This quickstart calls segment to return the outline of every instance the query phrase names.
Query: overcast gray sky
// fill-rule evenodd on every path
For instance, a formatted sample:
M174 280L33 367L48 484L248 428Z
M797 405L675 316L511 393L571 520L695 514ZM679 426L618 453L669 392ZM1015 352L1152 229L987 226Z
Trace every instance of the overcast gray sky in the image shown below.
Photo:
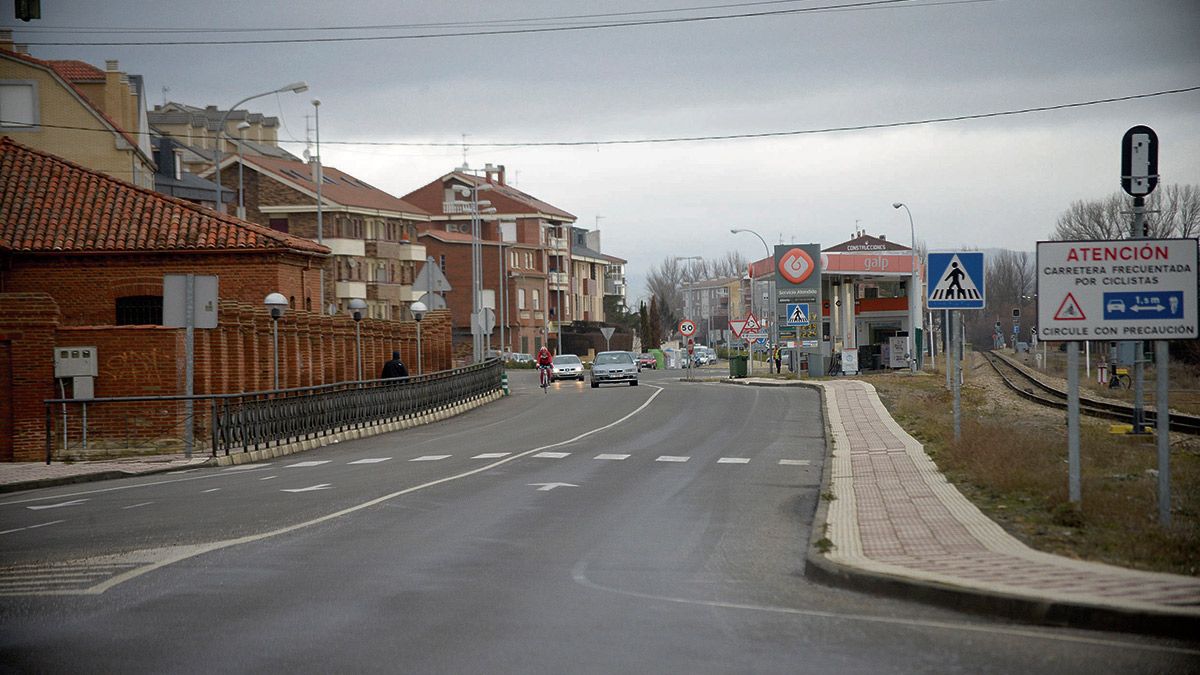
M1113 98L1200 86L1200 3L1195 0L898 0L850 9L554 32L386 40L220 45L217 40L336 39L541 28L771 12L856 4L863 0L774 1L688 0L377 2L107 0L93 3L43 0L41 22L17 23L6 1L2 22L40 58L78 58L102 67L106 59L118 58L124 71L145 76L152 104L167 100L226 108L243 97L302 79L311 91L258 99L246 107L282 118L281 140L303 141L312 98L319 98L323 161L400 196L463 163L463 133L469 165L504 164L516 186L577 215L583 227L601 226L604 251L630 260L631 295L643 295L645 271L668 255L718 256L733 248L754 259L765 254L756 237L728 233L733 226L757 230L767 241L841 243L858 227L908 244L909 222L893 201L910 205L918 238L934 250L1001 247L1032 251L1072 200L1101 198L1119 189L1119 140L1128 127L1144 123L1158 131L1162 183L1200 183L1200 91L1026 114L900 127L722 140L613 145L604 141L795 132L973 115ZM234 29L239 32L114 32L136 28ZM211 44L81 46L88 42L154 42L199 41ZM593 142L589 145L496 147L490 143ZM417 28L338 29L403 24Z

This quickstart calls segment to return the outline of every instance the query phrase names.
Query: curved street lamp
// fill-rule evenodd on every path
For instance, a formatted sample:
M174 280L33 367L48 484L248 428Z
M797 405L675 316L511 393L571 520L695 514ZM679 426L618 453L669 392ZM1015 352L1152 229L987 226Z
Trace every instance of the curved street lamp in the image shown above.
M772 273L768 278L768 282L770 290L770 307L768 308L770 332L770 339L773 344L777 344L778 339L777 316L776 318L777 309L776 286L774 278L774 265L772 262ZM734 234L743 233L750 233L757 237L764 246L767 258L773 260L773 255L770 248L766 243L762 236L753 230L742 228L731 228L730 232Z
M923 351L922 346L917 342L916 332L920 323L919 310L921 301L918 297L918 286L917 265L915 243L915 228L909 207L900 201L892 204L894 209L904 208L910 222L910 247L912 266L909 295L909 311L910 317L909 342L910 370L915 373L918 369L920 356Z
M460 185L454 186L454 191L461 195L470 197L471 203L472 242L471 246L472 262L472 307L471 324L473 340L473 362L480 363L483 359L482 292L481 288L482 276L482 248L480 231L481 215L480 207L491 207L491 201L479 199L479 192L493 189L490 183L473 183L470 187Z
M226 213L222 200L221 167L221 154L222 136L225 132L225 125L230 114L239 106L251 100L273 94L289 92L300 93L309 89L305 81L298 81L270 91L264 92L247 97L239 101L226 110L220 121L217 132L214 157L215 161L216 191L216 210L220 213Z

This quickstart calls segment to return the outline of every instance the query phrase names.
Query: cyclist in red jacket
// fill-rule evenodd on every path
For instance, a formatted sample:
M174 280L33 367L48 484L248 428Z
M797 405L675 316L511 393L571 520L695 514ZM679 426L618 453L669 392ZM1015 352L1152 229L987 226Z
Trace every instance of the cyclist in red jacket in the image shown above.
M539 350L536 357L536 361L540 374L540 382L543 389L547 386L550 379L550 371L553 362L553 358L550 352L546 346L542 346Z

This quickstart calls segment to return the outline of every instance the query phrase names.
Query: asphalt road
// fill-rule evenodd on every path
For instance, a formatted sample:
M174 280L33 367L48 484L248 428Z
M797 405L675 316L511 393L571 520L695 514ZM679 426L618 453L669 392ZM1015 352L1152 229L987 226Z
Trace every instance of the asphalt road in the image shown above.
M513 396L448 421L250 465L23 492L0 498L0 672L80 672L824 672L1195 672L1200 662L1195 646L1131 636L1009 624L926 606L815 585L803 577L804 555L820 487L824 445L818 393L805 388L780 389L679 382L677 373L644 371L641 386L591 389L584 383L559 383L543 394L530 371L513 371Z

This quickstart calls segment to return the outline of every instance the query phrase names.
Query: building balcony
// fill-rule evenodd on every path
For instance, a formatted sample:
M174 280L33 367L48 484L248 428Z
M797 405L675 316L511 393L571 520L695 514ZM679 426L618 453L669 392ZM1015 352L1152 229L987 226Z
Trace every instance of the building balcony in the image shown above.
M402 304L415 302L424 295L424 291L407 284L379 282L367 283L366 290L366 299L395 304Z
M448 202L443 202L443 213L448 214L470 214L472 202L462 201L450 201Z
M341 256L364 257L366 242L361 239L331 238L324 238L322 243L331 249L332 254L336 256Z
M335 288L335 293L338 298L360 298L365 299L367 296L367 283L358 281L337 281Z
M568 286L569 282L567 273L563 272L550 272L547 276L548 283L553 288L564 288Z
M569 246L567 241L565 238L557 237L548 237L547 247L553 254L560 255L566 254L569 250Z
M420 262L425 260L426 253L424 245L402 242L375 240L367 240L365 244L365 257L370 258Z

